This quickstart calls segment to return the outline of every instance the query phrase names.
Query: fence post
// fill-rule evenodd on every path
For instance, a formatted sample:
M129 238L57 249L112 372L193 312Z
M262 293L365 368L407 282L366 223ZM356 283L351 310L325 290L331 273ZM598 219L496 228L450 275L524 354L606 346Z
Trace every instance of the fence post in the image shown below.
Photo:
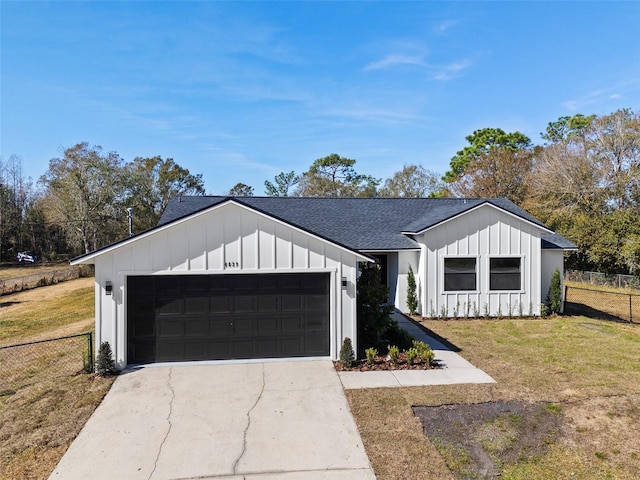
M633 322L632 313L632 296L633 295L629 294L629 320L631 324Z
M93 350L93 336L92 331L88 332L88 347L89 365L90 371L93 372L95 371L94 359Z

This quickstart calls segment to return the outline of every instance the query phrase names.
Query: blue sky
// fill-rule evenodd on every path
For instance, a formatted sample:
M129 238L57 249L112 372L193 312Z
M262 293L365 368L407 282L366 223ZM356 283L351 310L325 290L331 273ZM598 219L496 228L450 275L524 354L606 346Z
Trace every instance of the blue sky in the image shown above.
M208 194L223 194L239 181L253 186L257 195L263 194L263 183L283 171L305 171L315 159L334 153L357 160L356 171L384 179L411 162L444 174L452 156L466 144L465 137L478 128L493 127L525 133L537 144L548 122L576 113L605 115L622 108L640 109L640 2L225 2L179 1L48 2L0 0L1 31L0 154L6 159L14 153L22 159L25 174L36 179L47 170L49 159L60 156L63 149L84 141L119 153L124 160L158 155L171 158L194 173L202 173Z

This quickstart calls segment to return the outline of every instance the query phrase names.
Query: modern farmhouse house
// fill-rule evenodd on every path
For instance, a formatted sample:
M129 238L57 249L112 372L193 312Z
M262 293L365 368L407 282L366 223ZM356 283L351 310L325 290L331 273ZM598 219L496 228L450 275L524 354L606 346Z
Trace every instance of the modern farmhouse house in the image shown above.
M356 285L359 262L378 262L392 302L399 310L406 310L407 274L410 266L415 273L420 311L423 315L463 315L467 311L493 315L524 312L538 315L555 268L563 272L563 251L577 248L507 199L455 199L256 197L175 197L168 206L157 227L72 260L72 264L95 264L96 328L97 342L110 341L118 365L158 362L311 357L337 359L344 336L352 339L357 350Z

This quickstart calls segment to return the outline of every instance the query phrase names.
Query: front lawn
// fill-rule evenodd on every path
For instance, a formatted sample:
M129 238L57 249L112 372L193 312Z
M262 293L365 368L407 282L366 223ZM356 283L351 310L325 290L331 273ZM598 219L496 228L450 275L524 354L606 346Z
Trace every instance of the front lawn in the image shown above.
M532 458L524 455L513 461L498 465L501 478L520 479L545 479L640 478L640 459L637 447L640 427L640 326L589 319L585 317L558 317L549 319L424 321L424 325L460 348L460 354L494 378L495 384L416 387L346 391L367 451L379 479L404 478L463 478L468 469L464 447L445 445L437 438L429 439L424 435L420 421L413 413L412 406L475 405L485 402L518 402L524 406L536 404L549 405L548 410L562 416L562 426Z
M0 392L0 479L46 479L68 447L107 392L113 380L79 372L82 368L82 342L70 342L75 346L68 351L60 352L53 358L47 357L47 344L5 350L15 366L3 365L3 371L8 377L24 375L24 365L28 366L28 379ZM87 332L93 328L94 291L92 278L85 278L0 297L0 346ZM41 356L30 358L28 364L21 363L20 357L25 350ZM72 371L61 372L60 362L73 361Z

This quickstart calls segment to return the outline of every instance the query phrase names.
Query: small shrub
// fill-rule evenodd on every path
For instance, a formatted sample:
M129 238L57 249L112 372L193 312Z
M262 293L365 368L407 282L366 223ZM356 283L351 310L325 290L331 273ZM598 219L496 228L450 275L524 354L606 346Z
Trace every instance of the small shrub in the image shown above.
M352 342L349 337L345 337L342 346L340 350L340 360L343 366L347 368L351 367L355 359L355 354L352 346Z
M411 265L409 265L408 275L407 282L407 307L411 315L415 315L417 312L418 305L417 290L415 278Z
M411 347L413 348L409 348L406 352L406 356L407 362L410 365L414 364L416 360L419 356L418 351L415 347Z
M533 306L532 302L529 302L529 307L528 316L530 317L534 317Z
M435 356L433 351L430 346L425 343L421 341L417 341L413 340L413 346L417 351L418 355L425 363L429 364L434 360Z
M542 318L546 318L548 315L548 309L547 305L543 303L543 304L540 305L540 317Z
M490 315L489 304L485 302L484 305L484 316L485 318L489 318Z
M497 317L498 319L502 319L503 317L502 308L501 303L498 304Z
M460 303L461 302L457 301L455 306L453 310L453 317L457 319L459 316Z
M436 310L435 309L433 305L433 301L431 299L430 301L429 316L432 318L436 318L437 316Z
M389 345L388 348L388 356L392 363L397 364L399 360L399 354L400 352L398 347L396 346Z
M476 302L474 300L473 305L473 317L475 318L479 318L480 316L480 310Z
M446 304L442 304L440 310L440 316L442 319L446 319L448 316L448 311L447 306Z
M96 373L100 376L105 377L114 375L117 371L113 357L112 349L111 348L109 342L105 341L100 344L96 361Z
M378 350L372 347L365 349L366 361L369 366L376 364L375 363L375 361L378 354Z
M465 319L467 319L468 320L470 316L471 303L470 302L466 302L464 303L465 313Z
M523 316L523 307L522 302L519 302L518 305L518 312L519 318L522 318Z

